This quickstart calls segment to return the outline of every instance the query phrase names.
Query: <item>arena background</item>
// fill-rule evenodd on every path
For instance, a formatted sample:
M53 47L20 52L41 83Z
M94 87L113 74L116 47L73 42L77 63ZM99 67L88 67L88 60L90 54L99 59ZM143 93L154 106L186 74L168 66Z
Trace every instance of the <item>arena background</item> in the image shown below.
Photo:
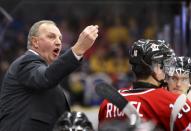
M76 41L80 32L88 25L93 24L99 24L99 36L94 45L85 56L84 63L81 68L62 81L62 83L71 101L72 110L85 112L88 116L97 129L97 123L98 107L102 99L95 94L94 87L95 83L102 80L112 84L117 88L128 87L134 81L134 77L131 71L131 67L128 62L128 56L129 48L132 42L142 38L157 39L163 39L170 43L177 55L182 55L191 56L191 2L182 0L135 0L109 0L29 0L0 0L0 85L5 72L12 61L26 50L26 45L28 32L31 25L38 20L47 19L53 20L58 24L63 36L63 51L73 45Z

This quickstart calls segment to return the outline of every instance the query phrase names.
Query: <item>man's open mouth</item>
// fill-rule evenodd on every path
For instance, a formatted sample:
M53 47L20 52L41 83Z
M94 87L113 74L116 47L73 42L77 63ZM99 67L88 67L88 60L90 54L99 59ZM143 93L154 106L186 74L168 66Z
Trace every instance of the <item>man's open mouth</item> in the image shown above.
M60 50L61 49L57 48L53 50L53 54L56 56L58 56L60 51Z

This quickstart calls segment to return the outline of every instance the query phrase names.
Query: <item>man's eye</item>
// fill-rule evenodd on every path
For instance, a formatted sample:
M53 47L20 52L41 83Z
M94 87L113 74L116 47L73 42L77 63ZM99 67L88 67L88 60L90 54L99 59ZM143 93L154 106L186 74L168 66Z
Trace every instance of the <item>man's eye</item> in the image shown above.
M177 81L177 78L174 77L170 78L174 81Z
M182 81L184 81L184 82L189 80L187 79L189 78L183 78Z
M51 39L55 38L55 36L53 35L49 35L47 36Z

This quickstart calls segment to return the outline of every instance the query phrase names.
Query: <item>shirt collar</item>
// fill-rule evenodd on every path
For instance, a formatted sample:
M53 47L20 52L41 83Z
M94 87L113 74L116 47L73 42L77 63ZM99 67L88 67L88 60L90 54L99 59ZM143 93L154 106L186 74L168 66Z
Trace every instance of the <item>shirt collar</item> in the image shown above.
M146 89L155 88L159 88L157 86L150 83L144 82L137 81L139 82L134 82L133 85L133 89L142 88L146 88L144 89L148 88Z
M27 50L39 56L39 54L35 51L31 49L29 49Z

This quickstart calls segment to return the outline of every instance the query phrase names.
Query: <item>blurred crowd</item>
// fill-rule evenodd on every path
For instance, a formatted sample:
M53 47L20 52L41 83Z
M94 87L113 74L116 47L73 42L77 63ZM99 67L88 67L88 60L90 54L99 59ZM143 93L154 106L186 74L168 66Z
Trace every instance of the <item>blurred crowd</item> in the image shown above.
M83 4L77 3L74 4L70 3L51 3L50 4L25 3L18 8L17 11L13 12L13 21L9 22L1 13L0 16L0 70L0 83L10 63L17 57L27 50L26 48L28 31L31 24L38 20L47 19L54 20L57 24L61 31L63 36L63 51L71 46L76 42L79 32L81 32L84 27L90 24L95 24L99 25L99 31L100 29L99 37L96 41L95 45L88 51L84 58L84 62L80 69L79 69L68 77L63 79L62 85L67 86L66 90L71 98L71 104L78 104L88 106L96 105L100 104L101 99L96 95L93 88L96 82L105 81L113 84L117 88L129 87L134 80L134 76L131 71L131 67L128 61L129 48L133 41L135 41L141 38L145 38L154 39L159 37L162 27L171 22L178 11L180 7L181 3L162 4L158 3L153 3L151 7L148 2L147 4L141 3L137 4L127 3L108 3L102 4L94 2L96 3ZM33 10L31 14L31 9Z

